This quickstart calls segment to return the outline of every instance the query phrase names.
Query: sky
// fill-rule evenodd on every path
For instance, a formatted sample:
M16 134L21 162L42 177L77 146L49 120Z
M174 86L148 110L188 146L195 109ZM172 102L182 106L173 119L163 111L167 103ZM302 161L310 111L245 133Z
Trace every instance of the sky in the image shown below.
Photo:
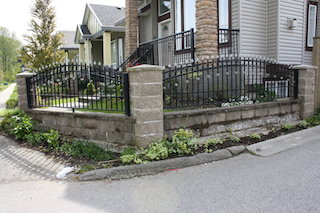
M57 31L66 30L75 30L77 25L77 24L81 24L83 17L86 3L91 3L125 7L125 0L52 0L52 4L55 8L56 12L56 19ZM15 33L17 38L23 43L24 43L23 35L28 33L29 25L31 18L30 12L33 4L34 0L1 0L0 19L0 26L5 27L11 32Z

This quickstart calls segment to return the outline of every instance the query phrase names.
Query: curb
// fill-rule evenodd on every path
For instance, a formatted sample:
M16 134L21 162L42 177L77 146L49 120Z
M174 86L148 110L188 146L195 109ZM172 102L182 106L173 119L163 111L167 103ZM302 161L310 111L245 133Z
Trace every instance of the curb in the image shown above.
M126 179L136 177L150 175L163 172L170 170L181 168L189 167L212 162L230 158L238 155L246 151L246 146L235 146L209 153L202 153L194 156L171 159L159 161L151 162L146 164L123 166L113 168L93 170L80 175L75 175L69 178L71 179L81 181L86 181L101 180L105 179L112 180Z

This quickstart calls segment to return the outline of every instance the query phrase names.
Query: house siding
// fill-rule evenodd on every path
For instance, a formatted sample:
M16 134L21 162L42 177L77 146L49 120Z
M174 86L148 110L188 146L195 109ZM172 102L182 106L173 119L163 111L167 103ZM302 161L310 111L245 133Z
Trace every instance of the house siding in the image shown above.
M235 29L239 29L239 19L240 21L239 17L240 13L239 12L239 5L240 7L239 2L241 0L232 0L232 9L231 7L232 13L232 28Z
M278 6L278 0L268 0L267 3L267 57L270 58L277 59L278 55L277 53L278 37L278 11L279 13Z
M141 43L146 42L152 40L152 19L151 15L146 15L148 16L140 16L139 18L140 38L139 36L140 42Z
M88 21L87 25L89 30L90 30L91 34L93 34L99 31L100 27L100 26L96 18L92 12L90 10L89 15Z
M266 10L266 0L241 0L240 11L240 54L244 55L245 54L264 56L266 56L267 44L266 39L267 41L267 26L266 19L267 15Z
M305 23L304 20L304 16L305 0L280 0L280 16L279 25L280 29L279 36L279 62L283 63L294 64L302 64L303 53L304 51L303 46L304 42L304 38L303 34L305 33L304 28ZM297 18L297 27L294 29L289 29L287 23L289 18Z

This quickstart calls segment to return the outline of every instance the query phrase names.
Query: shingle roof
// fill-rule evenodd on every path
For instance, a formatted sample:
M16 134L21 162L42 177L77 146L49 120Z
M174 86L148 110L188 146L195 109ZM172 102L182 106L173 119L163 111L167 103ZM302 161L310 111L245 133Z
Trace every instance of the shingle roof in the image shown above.
M74 43L75 32L73 31L59 31L65 36L62 39L64 44L62 46L60 49L78 49L79 47L79 45Z
M115 23L119 20L125 16L125 8L104 5L90 4L90 6L103 26L115 26Z

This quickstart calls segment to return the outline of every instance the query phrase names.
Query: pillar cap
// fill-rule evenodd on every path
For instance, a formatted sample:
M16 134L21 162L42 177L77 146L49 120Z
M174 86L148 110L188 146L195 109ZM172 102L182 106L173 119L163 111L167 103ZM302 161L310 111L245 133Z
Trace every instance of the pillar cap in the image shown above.
M295 69L317 69L317 66L309 65L297 65L292 67Z
M21 78L26 77L31 77L35 75L35 73L25 72L21 73L20 73L15 76Z
M127 69L128 72L146 71L162 71L166 68L162 66L146 65L138 65L140 66L136 66L128 68Z

